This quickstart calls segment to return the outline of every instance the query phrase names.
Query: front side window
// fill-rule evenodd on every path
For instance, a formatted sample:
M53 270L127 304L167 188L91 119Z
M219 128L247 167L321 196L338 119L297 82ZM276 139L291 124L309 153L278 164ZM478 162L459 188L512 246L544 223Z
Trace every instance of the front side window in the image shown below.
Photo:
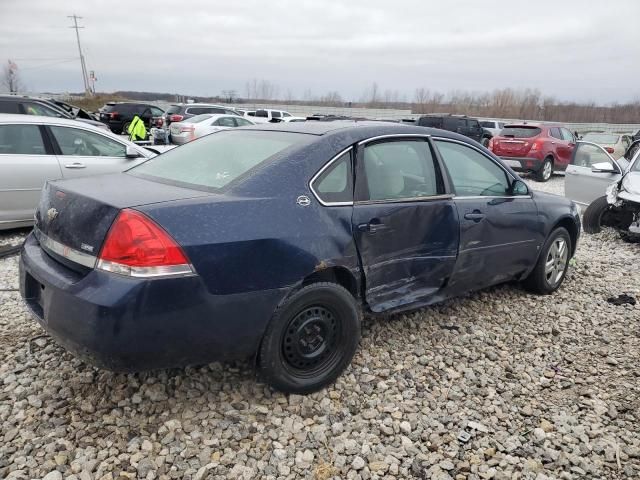
M560 130L562 135L563 140L570 142L574 142L575 140L573 135L570 131L565 128L561 128Z
M399 141L387 141L366 146L363 155L363 161L368 190L368 199L376 201L385 200L410 199L433 196L444 193L444 188L429 145L426 141L418 140L403 140Z
M322 201L326 203L345 202L352 202L353 198L353 190L351 152L346 152L333 162L330 167L314 180L312 186L315 192Z
M272 117L275 118L280 118L281 116L281 112L277 111L272 111Z
M0 125L0 154L42 155L46 154L44 143L38 125Z
M490 159L473 148L457 143L440 140L436 140L436 144L454 186L457 196L508 196L510 184L506 171Z
M242 130L228 129L166 152L129 170L130 174L137 175L157 181L205 190L216 190L224 187L231 182L284 150L309 140L309 135L286 132Z
M605 152L603 148L597 145L586 143L579 143L575 151L573 159L573 165L580 167L591 168L594 164L601 163L612 163L610 156Z
M119 157L125 157L126 149L125 145L103 135L85 130L69 127L51 126L50 129L54 137L58 144L63 155L76 156L96 156Z
M258 110L255 112L255 116L257 117L268 118L268 112L265 110Z

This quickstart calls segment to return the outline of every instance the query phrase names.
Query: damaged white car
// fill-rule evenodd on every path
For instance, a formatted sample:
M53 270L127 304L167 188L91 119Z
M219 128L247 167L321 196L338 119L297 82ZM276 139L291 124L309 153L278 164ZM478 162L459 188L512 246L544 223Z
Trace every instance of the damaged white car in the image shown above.
M583 217L583 226L586 233L599 233L603 227L611 227L618 230L623 240L640 242L640 141L636 141L628 148L623 157L616 160L602 147L594 143L579 141L576 146L571 163L566 171L565 196L586 207Z

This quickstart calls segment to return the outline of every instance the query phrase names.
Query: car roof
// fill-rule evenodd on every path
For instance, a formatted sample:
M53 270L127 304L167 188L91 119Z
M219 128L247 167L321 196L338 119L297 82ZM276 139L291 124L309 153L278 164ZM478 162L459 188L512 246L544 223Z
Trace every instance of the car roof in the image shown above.
M361 121L355 120L338 120L329 122L313 121L302 122L285 122L257 124L253 126L244 127L243 130L253 130L274 131L298 133L320 136L329 135L349 135L355 142L380 135L404 134L409 135L430 135L461 140L468 142L468 138L459 134L439 129L380 121L368 120Z

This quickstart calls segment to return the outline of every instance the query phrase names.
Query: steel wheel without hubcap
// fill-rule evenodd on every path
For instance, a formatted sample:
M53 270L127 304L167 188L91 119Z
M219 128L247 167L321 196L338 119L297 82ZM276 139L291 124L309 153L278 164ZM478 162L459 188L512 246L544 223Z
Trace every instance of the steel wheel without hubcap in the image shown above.
M282 353L288 368L292 369L298 376L316 376L324 370L333 369L340 340L340 320L329 310L321 306L313 306L303 310L292 319L283 335L282 344Z
M545 276L546 280L551 287L555 287L561 280L564 274L569 255L566 241L562 238L556 238L548 252L545 264Z

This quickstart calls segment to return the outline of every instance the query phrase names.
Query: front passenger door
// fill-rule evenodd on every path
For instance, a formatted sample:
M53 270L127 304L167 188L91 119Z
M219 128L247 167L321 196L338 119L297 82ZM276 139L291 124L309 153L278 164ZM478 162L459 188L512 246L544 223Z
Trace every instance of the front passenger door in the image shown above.
M467 144L447 139L436 139L435 143L445 165L455 191L454 199L460 221L460 244L455 269L448 287L453 294L478 289L509 280L526 271L536 259L539 247L543 240L536 206L530 195L511 195L512 176L493 159Z
M454 267L458 243L458 220L455 206L445 187L437 161L426 137L373 141L359 146L357 158L356 190L352 221L355 240L364 270L366 301L372 311L379 312L423 305L433 300L447 282Z

